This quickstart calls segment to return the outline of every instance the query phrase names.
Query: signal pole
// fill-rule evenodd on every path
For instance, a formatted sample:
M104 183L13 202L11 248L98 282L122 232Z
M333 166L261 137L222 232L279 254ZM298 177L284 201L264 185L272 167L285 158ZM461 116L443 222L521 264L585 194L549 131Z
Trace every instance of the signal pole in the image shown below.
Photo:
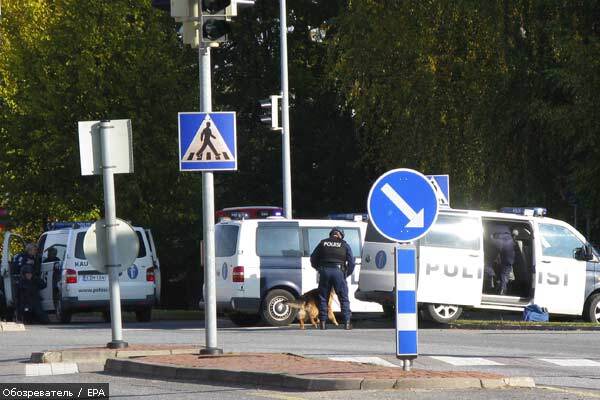
M282 155L284 196L283 201L285 217L291 220L292 216L292 200L291 177L290 133L289 118L289 99L288 76L287 34L287 21L286 0L280 0L280 5L281 61L282 108Z

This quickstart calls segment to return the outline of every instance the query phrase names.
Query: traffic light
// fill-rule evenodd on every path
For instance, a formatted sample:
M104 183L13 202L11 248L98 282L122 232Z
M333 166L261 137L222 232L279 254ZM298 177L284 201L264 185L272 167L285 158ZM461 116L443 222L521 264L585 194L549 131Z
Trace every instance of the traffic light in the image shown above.
M273 95L266 99L259 101L261 108L262 112L260 118L261 122L265 124L270 125L272 130L278 130L282 128L279 125L279 102L282 96L278 95Z
M202 25L201 40L203 42L223 42L227 40L227 36L231 31L231 17L237 15L237 4L236 0L201 0L201 27Z

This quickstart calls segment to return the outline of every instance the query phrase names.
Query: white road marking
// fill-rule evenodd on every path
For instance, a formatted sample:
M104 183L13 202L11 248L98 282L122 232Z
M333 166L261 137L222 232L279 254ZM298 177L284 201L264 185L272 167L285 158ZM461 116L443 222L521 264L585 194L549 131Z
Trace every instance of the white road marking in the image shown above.
M56 375L73 374L77 374L79 371L76 363L26 363L25 366L25 376L37 376Z
M556 359L538 358L542 361L560 366L569 367L600 367L600 362L586 359Z
M429 356L432 358L452 365L459 366L499 366L504 364L494 361L483 358L477 357L464 357L442 356Z
M341 361L354 362L371 364L388 367L394 367L399 368L399 366L395 364L389 362L381 358L377 357L371 357L359 356L355 357L347 356L336 356L334 357L329 357L329 359L337 361Z

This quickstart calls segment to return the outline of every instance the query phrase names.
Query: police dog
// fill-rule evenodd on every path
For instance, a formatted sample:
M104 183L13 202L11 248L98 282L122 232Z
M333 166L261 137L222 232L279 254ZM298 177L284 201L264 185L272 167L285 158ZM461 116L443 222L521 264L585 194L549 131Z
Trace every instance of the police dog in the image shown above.
M290 307L299 310L297 317L299 321L301 329L305 329L305 322L307 315L311 324L316 328L319 322L319 305L320 301L318 288L305 293L298 300L286 302ZM335 293L333 289L332 289L329 296L328 303L328 318L335 326L339 325L332 310L332 304Z

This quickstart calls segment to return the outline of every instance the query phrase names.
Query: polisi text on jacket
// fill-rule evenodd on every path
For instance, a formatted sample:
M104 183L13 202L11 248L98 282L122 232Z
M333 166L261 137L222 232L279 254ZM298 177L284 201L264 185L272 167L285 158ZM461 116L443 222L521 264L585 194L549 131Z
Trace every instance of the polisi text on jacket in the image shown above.
M322 243L324 244L323 245L327 247L341 247L342 245L342 243L340 242L330 242L326 241Z

